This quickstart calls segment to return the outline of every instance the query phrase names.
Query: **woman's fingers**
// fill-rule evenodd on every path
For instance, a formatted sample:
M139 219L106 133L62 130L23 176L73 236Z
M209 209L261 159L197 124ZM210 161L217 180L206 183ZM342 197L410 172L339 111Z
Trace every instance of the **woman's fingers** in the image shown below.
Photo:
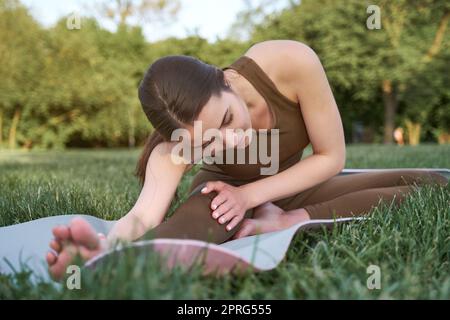
M228 201L222 203L217 209L212 212L212 217L215 219L219 218L221 216L226 213L232 208L232 204Z
M210 205L212 210L216 210L219 207L224 203L227 201L227 197L224 193L220 193L211 201L211 205Z
M233 229L233 228L237 226L242 219L240 216L236 215L236 216L233 217L235 218L232 218L230 223L227 225L226 230L229 231Z
M218 220L219 223L222 224L223 224L229 221L234 217L236 216L236 214L235 210L231 210L221 216Z
M204 194L214 191L220 192L224 188L226 184L224 182L220 181L208 181L205 186L201 189L201 193Z

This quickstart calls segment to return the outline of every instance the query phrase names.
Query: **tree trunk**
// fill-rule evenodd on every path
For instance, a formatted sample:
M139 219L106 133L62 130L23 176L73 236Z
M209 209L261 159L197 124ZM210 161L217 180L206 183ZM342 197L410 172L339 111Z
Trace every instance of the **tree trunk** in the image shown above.
M16 146L16 137L17 127L19 122L20 114L20 110L18 109L16 109L13 117L9 133L9 148L14 149Z
M134 118L134 109L132 108L130 108L128 116L129 118L128 138L128 147L130 148L134 148L136 143L135 138L135 130L136 122Z
M3 111L0 110L0 148L3 142Z
M435 55L439 52L442 46L442 43L444 39L446 29L448 24L450 20L450 10L447 9L441 19L438 26L432 45L422 59L423 62L430 62Z
M391 80L383 80L382 85L382 91L384 107L384 143L387 144L393 143L393 134L395 127L395 119L397 108L397 104L398 104L395 91Z
M134 148L136 144L134 130L134 126L130 126L128 137L128 147L130 148Z
M415 123L408 119L406 119L405 122L407 130L408 138L408 143L411 145L418 145L420 142L421 123Z

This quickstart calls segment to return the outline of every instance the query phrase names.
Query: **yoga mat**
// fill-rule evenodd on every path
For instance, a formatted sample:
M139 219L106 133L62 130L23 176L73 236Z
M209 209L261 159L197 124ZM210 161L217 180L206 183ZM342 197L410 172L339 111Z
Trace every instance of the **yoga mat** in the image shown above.
M130 245L108 251L97 256L86 262L85 267L94 268L99 264L110 261L115 262L119 261L123 254L130 250L132 254L139 254L152 251L157 252L166 258L167 267L171 268L178 264L189 268L195 263L201 263L203 274L217 273L222 274L229 272L238 272L250 269L256 272L274 269L284 258L294 235L299 231L319 228L323 226L330 228L336 224L354 220L369 219L362 217L348 218L316 220L300 223L284 230L246 237L229 241L219 245L197 240L175 239L166 239L160 238L135 242Z
M212 271L224 272L241 268L250 268L256 271L263 271L275 268L283 259L296 232L318 228L322 226L331 227L337 223L367 219L362 217L331 220L314 220L297 224L287 229L239 239L226 242L220 245L196 240L176 239L157 239L134 242L132 244L103 253L86 262L85 266L91 268L128 250L146 251L153 250L167 256L169 267L179 263L189 266L198 256L204 260L206 274ZM107 234L115 222L97 218L93 216L76 214L77 215L59 215L42 218L23 223L0 228L0 273L9 274L23 270L25 266L33 271L33 277L39 277L43 279L50 279L47 270L45 256L49 249L49 243L53 237L51 231L53 227L59 224L67 224L76 216L85 218L94 228L98 232ZM422 168L397 168L395 169L344 169L339 175L367 172L399 170L403 169L414 170L427 170L437 172L450 179L450 169Z

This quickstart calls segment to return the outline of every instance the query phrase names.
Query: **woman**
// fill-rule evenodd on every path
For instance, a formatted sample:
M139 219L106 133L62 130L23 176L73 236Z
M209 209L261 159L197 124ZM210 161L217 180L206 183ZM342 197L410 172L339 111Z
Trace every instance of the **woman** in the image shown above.
M287 40L272 40L255 44L247 52L228 67L221 69L188 56L165 56L151 65L139 86L139 97L144 111L155 130L147 142L137 167L137 174L143 185L139 198L131 210L116 223L107 237L97 234L85 220L76 217L69 226L58 226L53 229L54 239L49 246L54 250L46 255L50 273L56 279L63 276L75 253L79 253L83 259L89 259L105 250L117 240L132 241L150 233L153 237L198 239L218 243L258 233L279 230L309 219L341 217L366 214L382 200L399 204L413 187L426 183L447 184L447 178L432 172L405 170L366 173L338 176L345 163L345 141L339 112L320 60L311 48L299 42ZM163 221L182 175L198 161L199 150L204 163L192 182L188 199L178 207L170 219ZM271 164L277 169L270 174L261 174L266 165L259 157L256 163L247 161L255 143L271 152ZM246 162L206 163L206 150L214 157L232 150L244 152ZM181 145L172 136L179 129L183 129L190 147L175 156L174 148ZM302 152L310 142L314 153L300 161ZM238 129L253 129L252 135L238 136ZM213 130L221 135L207 138L206 130Z

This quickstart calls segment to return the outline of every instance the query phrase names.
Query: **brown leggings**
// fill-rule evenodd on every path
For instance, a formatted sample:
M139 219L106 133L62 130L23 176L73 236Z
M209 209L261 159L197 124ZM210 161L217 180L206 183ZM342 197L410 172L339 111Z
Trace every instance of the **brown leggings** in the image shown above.
M337 175L317 185L290 197L272 203L285 210L304 208L309 214L312 219L326 219L342 217L359 216L369 213L372 208L377 206L380 200L390 202L394 201L394 205L399 205L410 191L425 184L432 184L436 183L445 186L448 182L447 178L435 172L401 169L394 171L358 173L344 175ZM204 195L199 192L207 181L220 180L235 186L242 185L244 181L231 180L227 177L208 171L199 170L191 185L189 198L180 205L169 219L150 231L151 237L158 238L183 238L203 240L219 244L229 240L239 228L242 222L229 232L225 228L226 224L220 225L211 215L210 202L218 193L214 192ZM253 209L249 209L245 214L246 219L252 217Z

